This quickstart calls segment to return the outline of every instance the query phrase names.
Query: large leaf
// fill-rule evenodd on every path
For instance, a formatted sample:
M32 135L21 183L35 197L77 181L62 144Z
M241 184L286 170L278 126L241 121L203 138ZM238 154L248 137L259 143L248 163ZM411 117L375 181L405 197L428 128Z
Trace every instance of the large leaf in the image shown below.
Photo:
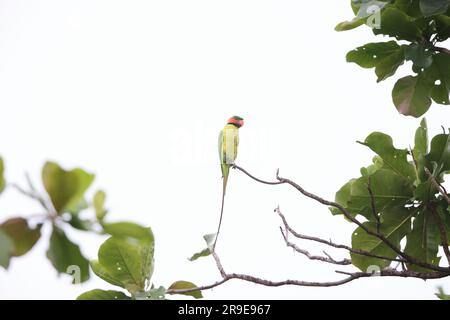
M442 53L437 54L433 55L432 64L429 68L424 71L424 75L430 83L431 87L431 96L436 103L446 105L450 104L449 94L450 92L450 55Z
M107 290L95 289L84 293L77 297L77 300L130 300L131 298L124 293L119 291Z
M427 177L424 171L425 160L425 156L428 152L428 132L426 120L422 119L420 126L416 131L415 136L415 144L413 150L412 150L414 158L417 164L417 171L418 181L416 182L422 181L426 181Z
M72 242L66 235L64 231L55 226L54 225L50 240L50 246L47 252L47 256L55 268L59 273L67 273L71 270L79 270L79 281L84 282L90 278L89 271L89 262L83 255L80 250L79 246ZM73 284L77 280L75 273Z
M407 237L407 243L405 249L405 253L422 261L435 265L439 265L440 258L437 256L440 242L439 231L430 211L422 210L415 219L412 231ZM425 272L430 270L412 264L408 264L408 269L416 271Z
M416 18L423 17L423 15L420 9L420 3L419 5L420 0L395 0L395 6L408 15Z
M99 277L109 283L120 287L125 288L125 286L120 280L115 278L109 274L105 268L100 264L98 260L94 260L90 262L91 267L94 273Z
M440 15L435 18L436 23L437 35L437 39L441 42L442 42L450 38L450 16L448 15Z
M402 11L394 7L389 7L384 9L381 15L381 28L373 30L375 34L381 34L390 36L398 39L411 41L413 42L420 39L422 36L420 29L415 22L415 19L409 16Z
M0 266L1 266L6 269L9 267L10 259L13 253L14 249L14 245L13 240L9 238L9 237L5 232L0 229Z
M14 245L14 249L11 255L16 257L21 256L27 253L36 243L39 239L41 235L41 225L39 225L35 228L30 228L26 219L20 218L13 218L6 221L0 225L0 229L12 240Z
M384 210L381 215L382 221L380 228L380 233L384 235L396 248L400 248L400 241L410 232L411 226L411 218L414 210L402 207L389 207ZM398 254L377 237L369 235L359 226L354 232L352 236L352 248L369 252L375 255L387 257L394 259ZM377 267L381 269L390 265L390 261L351 253L352 264L354 265L364 272L370 270L370 267ZM365 222L364 226L373 231L377 230L376 222Z
M76 211L77 208L83 200L83 196L86 191L94 180L94 175L87 172L81 169L77 168L70 171L66 171L57 164L52 162L47 162L44 166L42 172L42 177L45 188L49 195L55 209L59 213L70 211Z
M431 142L430 152L426 157L427 160L436 163L438 172L437 172L436 176L443 172L450 170L450 134L441 134L434 136Z
M138 231L136 227L131 229L129 225L120 231L115 230L114 235L105 241L99 249L98 258L100 264L112 278L123 284L126 289L133 294L140 291L145 291L147 282L149 281L152 275L154 266L154 239L153 234L150 228L142 228L146 232Z
M102 225L105 233L109 234L112 236L125 237L129 237L139 239L143 239L148 240L154 242L153 234L149 228L144 227L138 224L130 222L118 222L116 223L110 223Z
M433 62L433 58L432 57L433 53L428 47L423 44L419 43L413 43L405 48L404 52L404 56L406 60L413 62L413 70L419 71L423 68L429 68Z
M364 144L376 153L383 159L383 163L392 170L405 179L409 181L413 182L415 178L415 173L414 166L407 161L408 150L398 149L394 147L392 138L388 135L378 132L374 132L368 136L365 140Z
M428 17L431 16L443 13L445 13L449 7L450 3L450 0L420 0L420 8L424 16Z
M392 94L393 101L399 113L410 116L419 117L426 113L430 107L432 102L430 97L432 86L425 78L422 73L416 76L407 76L402 78L397 81L393 89Z
M401 66L404 62L404 46L400 46L394 41L389 41L391 42L370 43L351 51L347 55L347 62L353 62L364 68L375 68L376 75L378 76L378 82L386 79L394 74L400 65Z
M409 181L406 180L391 170L387 169L380 169L370 176L364 176L357 179L353 179L341 188L336 195L336 202L342 205L348 212L354 216L360 214L370 220L374 220L372 205L372 198L368 189L370 178L370 185L372 192L376 209L380 213L385 207L392 206L397 206L403 204L413 197L413 188ZM332 210L333 214L340 214L341 212L336 210Z
M5 187L4 170L4 163L2 157L0 157L0 193L2 193Z
M169 287L169 290L177 290L188 289L197 288L197 287L194 283L186 281L178 281L174 283ZM180 294L191 296L197 299L203 298L201 291L197 290L197 291L182 293Z

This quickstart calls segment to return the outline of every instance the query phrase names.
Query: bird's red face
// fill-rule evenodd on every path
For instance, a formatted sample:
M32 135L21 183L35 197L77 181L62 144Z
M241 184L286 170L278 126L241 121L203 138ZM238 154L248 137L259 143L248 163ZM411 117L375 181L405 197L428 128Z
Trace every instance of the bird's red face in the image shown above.
M244 119L236 116L233 116L235 117L231 117L228 121L228 124L232 124L238 127L239 128L243 126L244 124Z

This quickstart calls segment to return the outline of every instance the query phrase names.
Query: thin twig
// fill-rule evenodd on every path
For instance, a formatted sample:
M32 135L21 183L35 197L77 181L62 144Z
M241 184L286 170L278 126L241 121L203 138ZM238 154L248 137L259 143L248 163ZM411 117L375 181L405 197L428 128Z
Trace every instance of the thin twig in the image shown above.
M439 47L435 46L434 49L439 52L443 53L448 54L450 55L450 50L446 48L442 47Z
M327 256L326 257L314 255L311 254L306 250L300 248L295 244L289 241L287 237L284 233L282 229L280 227L280 230L287 246L293 248L295 251L304 255L309 259L312 260L316 260L328 263L339 265L349 265L351 264L351 260L347 259L340 260L336 260L326 253L323 253Z
M379 259L384 260L396 262L406 262L406 259L396 258L392 258L374 254L364 250L356 249L350 247L342 244L336 244L330 240L326 240L316 237L309 236L301 234L296 231L288 224L287 220L279 208L274 209L279 215L286 229L293 235L297 238L316 242L324 244L334 248L347 250L351 253Z

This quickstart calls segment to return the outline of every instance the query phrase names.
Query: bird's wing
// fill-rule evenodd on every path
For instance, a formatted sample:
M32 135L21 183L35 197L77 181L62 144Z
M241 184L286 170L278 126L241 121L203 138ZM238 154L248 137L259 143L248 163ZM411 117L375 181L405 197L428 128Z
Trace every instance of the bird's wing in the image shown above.
M218 138L218 147L220 162L223 163L224 157L224 138L223 131L224 130L220 131Z

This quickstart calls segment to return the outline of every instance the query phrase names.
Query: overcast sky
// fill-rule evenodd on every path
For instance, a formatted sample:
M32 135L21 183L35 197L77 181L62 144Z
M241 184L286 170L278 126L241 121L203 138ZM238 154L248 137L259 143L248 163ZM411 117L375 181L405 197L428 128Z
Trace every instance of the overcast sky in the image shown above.
M330 199L345 182L359 174L359 168L370 163L373 153L354 141L363 140L372 130L391 134L398 148L411 146L419 120L399 115L392 104L390 95L395 78L377 85L374 72L345 62L345 52L368 42L384 40L373 36L368 27L341 34L334 31L336 23L353 17L348 1L248 0L214 1L210 0L118 1L109 0L43 1L0 0L0 153L6 161L8 180L23 184L25 170L39 183L40 167L49 158L68 168L79 166L97 174L90 196L99 187L108 193L109 221L131 220L152 227L156 238L156 263L153 283L168 287L174 280L185 279L202 286L220 279L212 259L207 257L191 263L186 258L204 246L202 234L215 232L219 216L221 189L221 176L217 150L217 135L229 117L236 114L245 118L246 124L240 131L241 141L237 163L261 178L273 179L278 167L282 175L295 180L308 190ZM267 186L258 184L234 170L228 185L224 220L217 250L227 271L251 274L273 280L293 279L326 281L340 278L333 266L307 260L286 247L279 232L280 221L272 210L279 205L292 225L300 232L349 244L353 226L340 217L333 217L328 210L285 186ZM283 298L292 299L335 298L388 299L415 298L433 299L438 285L445 285L444 280L431 281L369 278L335 288L263 287L234 280L203 294L209 299ZM49 233L47 229L38 245L24 257L13 260L8 271L0 270L0 298L74 299L85 290L114 287L94 277L87 284L72 286L70 276L58 276L45 256ZM0 220L39 212L39 206L8 189L0 198ZM104 238L70 231L68 236L81 244L83 252L91 259L96 258L97 250ZM440 133L442 124L448 126L448 107L434 105L427 116L431 134ZM318 255L324 249L318 245L299 242L301 246ZM406 64L399 74L409 73L410 65ZM345 252L331 252L342 258Z

